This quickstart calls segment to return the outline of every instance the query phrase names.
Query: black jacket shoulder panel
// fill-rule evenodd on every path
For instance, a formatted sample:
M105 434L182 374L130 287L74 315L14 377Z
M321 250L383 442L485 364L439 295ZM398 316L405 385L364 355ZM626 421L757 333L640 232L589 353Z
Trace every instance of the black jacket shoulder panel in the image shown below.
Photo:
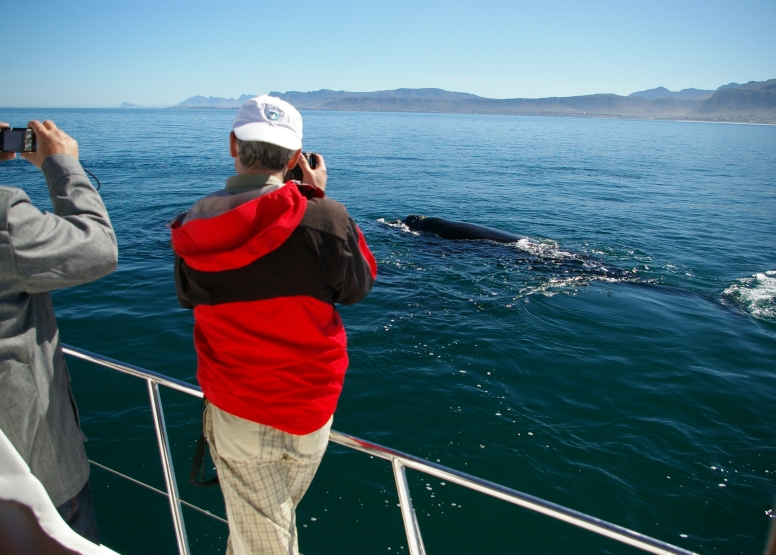
M345 207L337 201L327 198L315 198L309 200L305 214L299 226L304 227L328 234L333 235L343 241L347 240L350 219L347 211Z

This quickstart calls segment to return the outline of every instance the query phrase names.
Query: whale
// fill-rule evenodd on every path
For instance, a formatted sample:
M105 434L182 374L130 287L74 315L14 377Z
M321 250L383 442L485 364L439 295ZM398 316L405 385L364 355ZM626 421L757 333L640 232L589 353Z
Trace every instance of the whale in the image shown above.
M523 237L481 225L435 217L420 216L412 214L406 217L402 222L413 231L433 233L445 239L460 240L488 240L503 243L512 243L520 241Z

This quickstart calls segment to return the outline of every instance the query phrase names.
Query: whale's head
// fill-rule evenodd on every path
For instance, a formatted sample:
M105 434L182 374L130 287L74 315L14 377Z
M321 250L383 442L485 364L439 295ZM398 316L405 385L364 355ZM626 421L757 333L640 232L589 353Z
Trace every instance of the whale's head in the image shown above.
M404 224L408 226L410 229L414 229L414 226L418 224L416 223L420 221L426 217L422 215L420 216L412 214L413 215L408 215L404 220Z

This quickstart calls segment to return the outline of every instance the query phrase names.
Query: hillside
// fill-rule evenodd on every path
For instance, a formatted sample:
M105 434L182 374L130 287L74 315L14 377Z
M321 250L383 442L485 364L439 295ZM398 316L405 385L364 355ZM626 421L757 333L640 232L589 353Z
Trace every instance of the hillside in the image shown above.
M708 97L714 94L715 90L704 90L692 88L683 89L679 91L671 91L666 88L661 86L653 89L631 93L629 97L639 96L640 97L652 100L660 98L671 97L682 99L696 99Z
M247 100L255 96L243 94L238 99L230 98L195 96L184 101L173 107L174 108L238 108Z
M708 116L765 115L769 115L776 119L776 79L759 83L751 82L736 88L719 90L710 98L706 100L699 106L697 113L702 116Z

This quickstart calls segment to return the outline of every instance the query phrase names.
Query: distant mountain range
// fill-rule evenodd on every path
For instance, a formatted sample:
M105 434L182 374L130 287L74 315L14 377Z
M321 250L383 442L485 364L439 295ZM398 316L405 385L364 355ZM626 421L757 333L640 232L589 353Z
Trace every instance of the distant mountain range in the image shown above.
M269 94L285 100L300 109L354 111L429 112L610 117L776 123L776 78L768 81L724 85L715 90L685 89L673 92L663 87L633 93L627 96L607 94L529 99L490 99L467 93L453 92L434 88L363 92L323 90L308 92L291 91L283 93L274 91ZM246 100L254 96L244 94L237 99L229 98L195 96L173 107L177 109L194 108L237 108Z
M237 99L230 98L228 99L217 97L213 97L195 96L188 99L173 107L174 108L238 108L247 100L256 96L243 94Z
M293 91L282 93L275 91L268 93L272 96L276 96L288 102L298 108L317 108L340 109L343 104L347 106L357 98L356 102L364 102L368 100L387 102L401 102L411 105L420 101L432 101L453 102L461 100L467 100L482 99L482 97L467 93L452 92L435 88L412 89L402 88L394 90L370 92L359 92L337 91L323 89L318 91L305 93Z

